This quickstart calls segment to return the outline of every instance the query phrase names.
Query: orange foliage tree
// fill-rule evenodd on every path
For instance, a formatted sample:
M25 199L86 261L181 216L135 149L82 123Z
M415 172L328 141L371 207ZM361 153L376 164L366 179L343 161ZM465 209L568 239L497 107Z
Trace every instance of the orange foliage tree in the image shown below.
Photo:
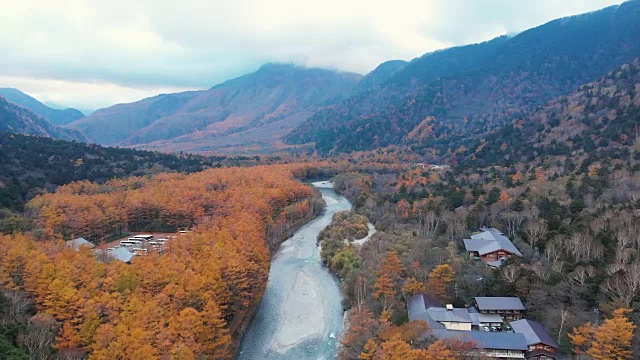
M431 295L442 301L445 299L447 287L452 283L455 278L455 270L451 266L447 264L443 264L436 267L429 273L427 289Z
M101 185L88 182L78 182L63 186L55 193L37 197L28 204L29 209L37 214L37 222L44 230L39 239L20 234L0 236L0 286L25 291L32 295L38 312L53 315L60 324L56 347L61 350L79 348L89 352L89 359L159 359L170 358L193 359L205 358L220 359L231 358L243 324L247 322L250 309L258 303L266 286L270 257L267 236L272 226L283 221L295 221L310 214L310 202L314 190L295 179L292 173L296 166L278 166L214 169L195 174L162 174L148 178L136 177L111 181ZM177 229L190 226L194 231L168 242L167 251L162 255L152 252L148 255L134 258L129 266L83 248L77 252L65 245L61 239L82 236L97 242L108 236L130 230L160 231Z
M572 343L575 354L585 354L596 360L624 360L633 358L632 346L632 342L636 326L628 318L629 309L620 308L615 310L612 317L606 320L599 326L594 326L590 322L576 328L568 335Z

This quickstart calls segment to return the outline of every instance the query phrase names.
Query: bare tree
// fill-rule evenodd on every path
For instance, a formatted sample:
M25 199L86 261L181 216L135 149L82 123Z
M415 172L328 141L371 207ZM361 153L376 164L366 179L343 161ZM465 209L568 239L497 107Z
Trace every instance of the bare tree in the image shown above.
M511 265L505 267L501 269L501 275L504 280L507 281L511 283L515 282L518 278L520 274L520 270L519 266L515 265Z
M26 328L18 334L17 341L29 351L30 359L47 360L52 358L52 348L57 330L56 322L51 315L45 314L37 314L30 319Z
M434 211L427 211L419 217L420 224L421 228L421 233L427 236L431 235L437 230L440 223L441 219Z
M592 266L579 266L567 276L567 280L571 283L581 286L585 285L587 280L592 277L596 275L596 269Z
M601 257L604 253L604 246L586 231L580 232L574 233L571 237L567 238L567 242L565 248L569 254L573 256L577 262L588 261Z
M625 267L624 272L618 272L611 277L605 280L601 286L601 288L610 298L623 304L628 307L632 303L633 299L637 296L640 290L640 263L637 262L632 265Z
M535 248L536 243L546 234L547 229L547 225L543 220L537 219L531 219L525 224L524 229L527 239L531 248Z

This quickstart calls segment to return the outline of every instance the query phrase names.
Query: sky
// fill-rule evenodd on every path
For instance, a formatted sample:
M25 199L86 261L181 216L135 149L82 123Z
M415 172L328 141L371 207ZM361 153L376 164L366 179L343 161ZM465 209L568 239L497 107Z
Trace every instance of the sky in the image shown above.
M285 62L310 67L319 67L365 74L386 60L399 59L408 60L437 49L483 41L505 34L514 34L558 18L595 10L623 2L618 0L368 0L179 0L0 0L0 50L0 87L15 87L45 102L84 109L96 109L123 102L132 102L155 94L206 88L253 71L265 62Z

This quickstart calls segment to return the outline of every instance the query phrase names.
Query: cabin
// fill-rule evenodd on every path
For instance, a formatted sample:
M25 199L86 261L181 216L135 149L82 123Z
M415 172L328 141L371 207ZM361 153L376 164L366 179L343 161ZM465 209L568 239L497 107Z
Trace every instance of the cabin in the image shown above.
M494 267L500 267L505 260L514 256L522 257L522 255L515 245L501 232L494 228L486 228L484 227L479 229L480 233L472 235L470 239L464 239L463 242L466 250L471 260L479 260L488 265Z
M505 321L509 322L522 319L526 310L520 299L517 297L474 297L474 306L480 314L496 314L502 317Z
M66 246L73 248L76 251L80 251L81 248L85 247L91 249L95 247L95 245L82 237L78 237L78 238L66 242Z
M537 322L525 319L513 321L510 324L514 332L522 334L527 342L528 350L526 353L526 359L531 360L556 360L558 357L558 345L548 333L545 329L543 325Z

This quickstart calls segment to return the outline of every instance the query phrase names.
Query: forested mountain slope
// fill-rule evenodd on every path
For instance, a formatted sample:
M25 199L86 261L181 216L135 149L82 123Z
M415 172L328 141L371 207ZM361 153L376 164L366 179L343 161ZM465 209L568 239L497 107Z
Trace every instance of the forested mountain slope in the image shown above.
M481 144L470 151L470 157L465 164L471 166L508 165L531 162L553 156L568 156L574 164L590 158L585 167L597 160L619 159L628 158L633 161L640 160L640 127L640 60L636 59L633 63L621 66L595 82L581 86L571 94L553 100L537 111L510 124L495 133L488 134Z
M361 75L317 69L309 69L283 64L266 64L254 73L230 80L205 91L199 91L161 95L129 104L122 104L97 111L91 115L69 125L85 131L92 140L104 145L133 145L146 148L176 151L207 151L222 147L256 143L264 145L276 141L321 108L337 103L350 95L361 77Z
M4 131L14 133L19 133L57 138L70 141L73 140L77 141L88 142L87 137L80 131L73 129L69 129L58 126L51 123L46 119L26 108L6 100L4 97L0 96L0 131Z
M483 43L449 49L427 54L415 60L384 83L382 88L356 94L337 106L318 112L287 137L286 141L292 143L314 142L317 149L324 151L347 151L372 149L376 147L404 143L419 148L435 147L441 152L457 148L467 137L486 133L558 96L569 93L578 86L595 80L617 66L630 62L640 54L640 1L634 0L592 13L556 20L510 38L505 36ZM412 137L406 136L416 129Z
M70 142L43 137L30 136L0 132L0 232L10 232L23 226L16 214L23 210L24 203L38 194L54 190L59 186L73 181L88 180L102 183L110 179L153 174L161 172L176 172L189 173L223 165L238 164L251 159L242 157L205 157L193 155L176 156L162 153L116 148L111 148L74 142Z
M11 88L0 88L0 96L4 97L8 100L22 106L43 117L55 125L64 125L84 117L84 114L78 110L72 108L62 109L55 109L45 105L36 99L24 93L17 89Z

